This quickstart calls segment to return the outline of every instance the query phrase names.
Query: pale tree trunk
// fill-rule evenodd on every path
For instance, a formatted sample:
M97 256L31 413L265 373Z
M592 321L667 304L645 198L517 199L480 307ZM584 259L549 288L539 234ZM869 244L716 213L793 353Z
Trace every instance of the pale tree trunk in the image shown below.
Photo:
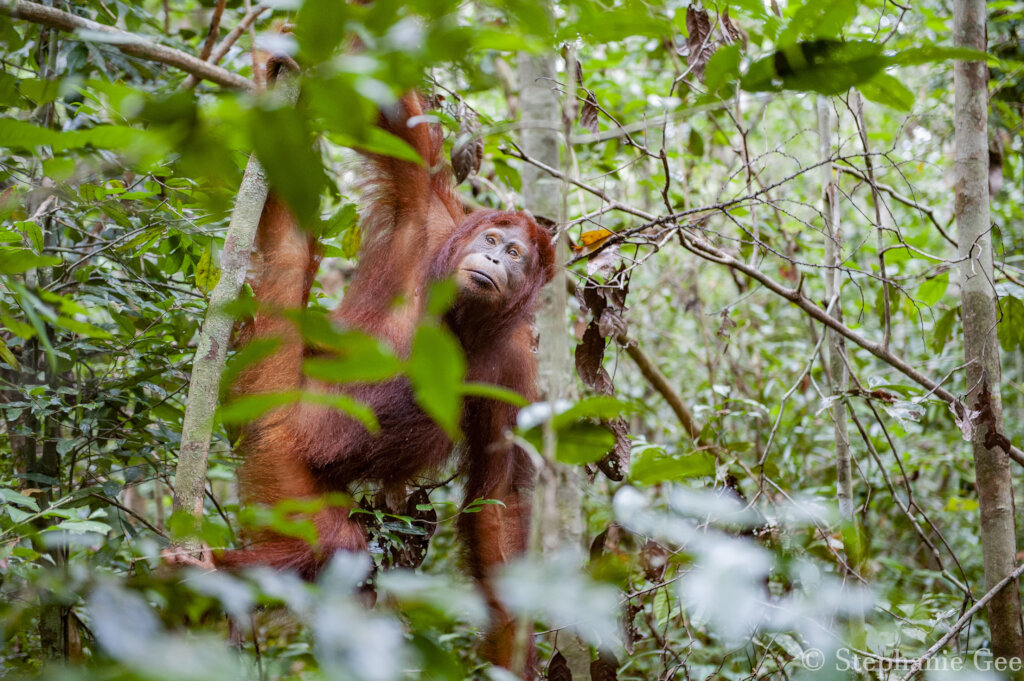
M839 208L837 179L831 163L834 120L829 100L819 96L817 100L817 110L821 167L821 182L824 195L822 208L825 230L825 280L827 313L842 322L841 291L842 271L838 268L841 263L842 234ZM829 355L830 388L833 398L830 413L833 422L836 462L838 508L841 521L848 525L843 537L855 535L852 528L854 520L851 454L845 400L849 380L844 337L830 328L827 332ZM848 557L854 547L846 546Z
M997 300L994 284L988 177L987 95L988 73L985 62L957 61L954 70L955 100L954 118L955 132L955 207L961 264L960 279L969 410L980 413L972 438L981 523L981 539L986 586L990 589L1014 569L1016 551L1014 505L1006 440L998 435L1004 432L1000 389L1001 371L996 327L998 319ZM1004 658L1018 657L1024 654L1019 587L1012 585L995 596L988 605L993 655ZM954 0L954 41L957 46L986 51L986 6L984 0Z
M540 543L531 550L547 553L559 550L575 550L582 555L582 520L580 504L580 475L578 469L558 464L554 459L555 437L549 428L544 437L544 462L539 473L535 502L537 527L533 535ZM528 127L523 130L521 141L524 153L551 167L560 167L558 128L562 125L561 101L555 87L557 73L555 56L551 54L536 56L521 54L519 59L520 101L523 119ZM541 398L550 403L571 397L574 391L568 331L569 327L567 291L562 276L557 276L543 289L536 321L539 338L538 363ZM524 207L533 213L553 220L560 225L565 223L565 198L562 183L532 165L524 164L521 172ZM562 631L558 638L558 648L566 658L575 679L584 680L589 673L590 658L588 649L579 639ZM556 263L564 263L568 257L567 239L563 233L556 244ZM542 128L532 123L548 123Z
M194 520L190 536L174 537L175 547L192 553L201 548L195 535L202 517L209 450L222 373L225 363L234 321L225 306L237 298L245 281L253 244L268 191L267 181L261 165L254 154L250 158L237 194L221 256L221 275L212 292L194 359L183 424L181 442L174 482L173 510L189 513ZM298 87L297 78L283 78L276 87L287 104L292 106L297 99Z

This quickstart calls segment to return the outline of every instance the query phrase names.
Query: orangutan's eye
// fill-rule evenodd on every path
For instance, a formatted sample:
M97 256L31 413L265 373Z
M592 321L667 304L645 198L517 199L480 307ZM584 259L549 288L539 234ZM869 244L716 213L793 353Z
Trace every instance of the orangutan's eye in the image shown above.
M520 258L520 254L518 250L514 248L510 249L509 249L508 253L511 258L515 261L518 261Z
M489 235L485 238L485 240L488 245L492 245L492 246L496 244L496 240L493 236Z

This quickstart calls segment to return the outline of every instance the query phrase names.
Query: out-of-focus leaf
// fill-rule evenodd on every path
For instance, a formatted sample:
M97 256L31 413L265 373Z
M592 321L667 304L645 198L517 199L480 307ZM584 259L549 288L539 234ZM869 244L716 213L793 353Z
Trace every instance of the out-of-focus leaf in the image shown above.
M672 455L657 447L644 447L633 459L629 478L638 484L649 485L711 475L715 475L715 457L709 452L699 451L683 455Z
M54 266L60 264L61 260L58 256L38 255L27 249L9 248L0 248L0 274L19 274L35 268Z
M211 239L211 243L205 248L195 269L195 279L197 287L204 293L209 294L217 284L220 276L220 271L213 261L213 253L214 247Z
M462 381L467 369L461 346L448 330L438 326L424 325L418 329L413 340L412 351L407 366L407 373L412 384L417 402L431 418L441 426L450 437L457 438L459 431L459 419L461 412Z
M927 280L920 285L915 296L921 304L931 307L941 299L947 290L949 281L949 274L947 270Z
M999 309L1001 317L997 327L997 332L1001 347L1007 352L1018 352L1024 350L1024 302L1015 297L1007 296L999 299Z
M242 396L221 407L218 413L223 423L232 425L248 423L277 408L301 401L337 409L360 421L371 432L378 430L379 426L372 410L367 406L342 393L317 393L308 391L291 390L272 393L254 394Z
M822 39L790 45L754 63L741 78L741 86L748 91L769 91L783 89L815 92L827 95L838 94L871 79L889 63L879 44L868 41L841 42Z
M876 103L891 107L897 110L906 112L912 110L915 100L914 95L899 79L892 75L884 72L880 72L869 80L856 86L865 98Z
M80 520L74 519L72 520L66 520L50 528L52 530L61 530L76 533L83 533L90 532L104 534L108 533L112 528L105 523L89 520Z
M35 499L27 496L8 488L0 487L0 498L4 503L27 507L33 511L39 512L39 506Z
M838 39L843 29L855 16L860 3L856 0L803 0L794 13L788 24L779 35L777 44L784 45L806 38L819 38Z
M253 110L251 126L255 132L251 135L253 146L264 167L271 187L287 204L295 216L300 226L310 230L318 225L320 196L327 183L320 154L314 147L306 118L295 107L274 107Z
M386 346L377 339L357 331L352 331L344 333L329 344L330 354L304 360L303 370L307 375L322 380L340 384L377 382L391 378L398 374L401 369L401 362Z

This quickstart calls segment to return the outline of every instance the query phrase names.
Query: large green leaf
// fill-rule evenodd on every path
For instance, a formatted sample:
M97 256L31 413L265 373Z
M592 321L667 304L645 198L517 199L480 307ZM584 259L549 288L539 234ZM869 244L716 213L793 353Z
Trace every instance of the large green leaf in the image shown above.
M646 447L633 457L630 474L630 479L638 484L649 485L711 475L715 474L715 457L707 451L699 451L684 455L673 455L658 447Z
M418 329L413 341L412 351L407 364L407 373L412 384L417 402L429 416L433 419L453 438L458 437L461 408L462 381L466 370L466 364L462 349L455 337L446 329L440 326L424 325Z
M828 95L840 94L852 87L869 80L881 71L888 63L880 45L867 41L842 42L831 40L816 40L788 46L752 64L741 80L741 86L747 91L771 91L783 89L815 92Z
M0 248L0 274L19 274L35 268L59 265L62 259L56 256L38 255L27 249L17 248Z

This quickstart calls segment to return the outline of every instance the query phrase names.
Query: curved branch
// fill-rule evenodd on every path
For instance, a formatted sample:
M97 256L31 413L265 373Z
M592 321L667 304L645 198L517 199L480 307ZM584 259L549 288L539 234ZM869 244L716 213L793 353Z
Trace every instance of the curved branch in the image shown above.
M123 53L143 59L157 62L180 69L198 78L207 80L227 88L247 90L255 88L252 81L179 50L159 44L149 39L66 12L25 0L0 0L0 13L9 16L70 33L83 32L96 34L94 39L111 45Z

